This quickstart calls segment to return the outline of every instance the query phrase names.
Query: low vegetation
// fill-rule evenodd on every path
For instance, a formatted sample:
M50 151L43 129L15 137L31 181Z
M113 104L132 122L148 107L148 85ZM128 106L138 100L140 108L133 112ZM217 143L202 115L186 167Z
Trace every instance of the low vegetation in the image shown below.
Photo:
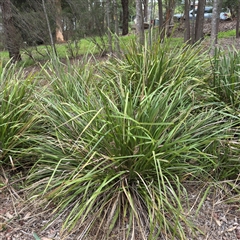
M187 203L188 191L185 186L188 181L217 183L223 180L238 180L240 167L239 118L240 75L239 66L240 56L238 52L226 54L216 51L214 56L210 57L200 46L182 46L173 47L168 40L164 43L141 47L132 42L125 49L122 58L110 58L104 62L95 62L94 58L85 58L74 65L69 61L63 63L57 59L48 62L42 66L40 72L28 74L21 68L16 71L14 66L8 64L1 68L0 97L1 101L0 134L1 148L0 163L4 168L8 167L15 171L24 171L26 178L26 185L32 200L39 201L43 199L53 202L56 207L53 218L65 212L69 213L62 226L62 235L66 234L80 224L83 228L83 239L94 230L95 236L103 236L109 237L116 233L121 239L138 236L142 239L157 239L160 235L166 239L186 239L186 226L190 228L194 236L195 226L185 217L183 203ZM239 188L232 184L232 188L236 192L239 200Z

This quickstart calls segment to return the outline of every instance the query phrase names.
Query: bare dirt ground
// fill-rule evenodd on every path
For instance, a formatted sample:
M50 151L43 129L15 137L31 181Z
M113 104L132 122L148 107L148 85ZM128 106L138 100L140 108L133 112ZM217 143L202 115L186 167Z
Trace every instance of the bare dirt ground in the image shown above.
M240 39L236 39L235 36L234 37L224 38L218 39L218 47L222 48L224 50L232 49L234 48L239 51L240 47ZM219 32L225 32L231 30L235 30L236 28L236 20L232 19L234 20L220 21L219 26ZM210 36L211 32L211 22L210 20L206 20L203 31L204 32L204 36ZM179 37L183 37L184 33L184 25L183 23L174 31L176 31L176 35ZM209 46L210 42L210 40L209 38L205 38L203 42L204 44L205 42L206 46Z
M70 235L65 237L61 236L61 228L63 220L67 213L64 213L52 223L54 205L45 203L41 206L37 205L34 200L31 201L25 191L22 190L18 187L23 183L24 179L14 177L0 169L0 240L32 240L37 239L37 235L42 240L74 240L81 239L81 227L76 228L75 232ZM187 240L235 240L240 239L240 197L239 193L240 189L240 174L239 179L231 183L232 188L226 181L222 183L217 187L212 187L206 198L203 198L204 189L210 185L197 182L190 184L189 183L185 186L189 194L189 205L184 207L185 215L200 229L194 233L189 229L186 228ZM240 41L233 38L219 40L219 45L225 49L234 45L236 49L240 49ZM235 29L235 21L220 22L220 31L225 31ZM209 23L204 26L204 34L208 34L211 29ZM168 240L167 237L162 237L158 240ZM142 240L138 237L134 240ZM109 239L120 239L115 237ZM201 202L201 208L198 207Z

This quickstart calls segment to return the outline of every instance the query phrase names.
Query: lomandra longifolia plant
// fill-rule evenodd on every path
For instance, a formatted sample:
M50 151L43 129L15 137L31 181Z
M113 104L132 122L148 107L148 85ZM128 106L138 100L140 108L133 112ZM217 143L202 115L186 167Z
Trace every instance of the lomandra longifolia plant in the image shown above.
M25 74L23 69L16 66L10 63L9 63L4 66L0 65L0 141L1 145L0 164L5 164L11 166L14 168L25 165L23 164L32 165L29 161L30 158L26 157L30 154L29 148L31 144L27 136L29 135L33 126L36 122L36 117L32 110L35 108L34 97L34 76L30 74L29 75Z
M181 197L188 198L182 183L188 179L213 179L212 170L218 162L215 147L230 137L229 130L233 123L225 120L229 116L223 108L221 103L217 103L211 91L205 90L206 69L210 68L210 63L199 55L199 50L184 47L180 49L169 49L164 52L161 45L152 49L140 49L133 46L123 58L101 64L98 69L92 69L92 65L85 64L85 67L68 66L68 72L59 64L58 73L50 78L51 88L47 89L48 93L42 95L39 112L47 125L43 134L37 136L36 140L39 144L37 151L41 157L32 170L28 181L34 183L33 191L54 202L56 207L55 212L59 214L68 212L63 225L63 233L76 229L75 226L82 226L82 239L92 235L109 237L115 235L122 239L130 237L134 240L138 235L143 239L173 238L186 239L185 225L194 230L184 214ZM201 73L201 79L197 76Z

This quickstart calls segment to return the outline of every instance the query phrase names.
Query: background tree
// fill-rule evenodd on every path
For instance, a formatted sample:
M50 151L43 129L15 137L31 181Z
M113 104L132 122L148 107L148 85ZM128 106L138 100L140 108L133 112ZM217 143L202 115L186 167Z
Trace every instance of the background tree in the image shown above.
M115 50L117 53L117 55L120 51L119 38L119 24L118 11L118 7L117 0L113 0L114 17L115 35Z
M237 14L237 12L238 0L223 0L223 7L228 7L230 10L232 16L234 19Z
M222 1L220 0L214 0L213 3L213 12L211 26L211 41L213 46L212 47L212 51L214 50L215 46L217 43L218 30L219 26L220 16L220 12L222 5Z
M50 39L50 41L52 49L53 56L57 56L57 53L53 39L53 36L52 36L50 23L46 9L45 2L45 0L42 0L42 6L45 17L45 19L47 23L47 27Z
M111 14L110 5L110 0L107 0L106 3L107 17L106 15L107 20L108 34L108 49L111 54L113 50L112 47L112 37L111 30L110 17L111 19L110 14Z
M128 29L129 27L128 23L129 19L129 0L121 0L122 10L122 35L127 35L129 31Z
M196 18L195 35L195 42L199 40L203 39L203 32L204 18L205 2L206 1L198 1L198 5Z
M163 26L164 22L163 17L163 4L162 0L158 0L158 10L159 26L159 33L161 34L161 38L163 38Z
M142 0L143 6L143 20L144 22L148 22L149 18L149 0Z
M195 21L196 23L195 18L195 0L193 0L192 3L191 7L193 10L191 25L191 42L192 44L195 43Z
M9 53L9 56L12 60L12 62L17 62L21 60L20 48L20 44L21 40L19 32L16 27L15 24L14 18L12 12L12 4L10 0L1 0L0 3L1 8L2 12L3 27L4 33L4 42Z
M56 14L56 18L55 16L56 22L56 42L59 43L65 42L64 39L62 25L62 11L61 0L55 0Z
M236 29L236 38L239 38L240 36L240 30L239 29L240 25L239 27L240 23L240 0L238 0L237 12L237 16Z
M168 36L169 34L170 26L174 12L175 6L176 1L174 0L165 0L165 10L166 8L165 21L164 26L165 30L165 34Z
M26 45L31 46L42 44L50 44L50 37L48 29L45 15L43 9L42 1L40 0L32 1L28 0L24 1L20 1L14 0L13 3L13 12L15 21L15 25L19 30L21 34L22 42L25 42ZM52 30L51 35L54 36L56 27L55 22L55 14L53 14L56 10L53 4L53 2L49 1L45 1L47 13Z
M149 5L149 22L148 41L149 46L153 45L152 44L152 28L154 23L153 14L153 6L154 8L153 0L151 0L150 4Z
M190 4L189 0L185 0L184 11L184 15L185 19L184 24L185 28L184 35L184 40L185 42L189 42L190 40L190 20L189 16Z
M138 39L139 43L142 45L144 45L144 23L143 16L142 1L140 0L135 0L136 2L136 32Z

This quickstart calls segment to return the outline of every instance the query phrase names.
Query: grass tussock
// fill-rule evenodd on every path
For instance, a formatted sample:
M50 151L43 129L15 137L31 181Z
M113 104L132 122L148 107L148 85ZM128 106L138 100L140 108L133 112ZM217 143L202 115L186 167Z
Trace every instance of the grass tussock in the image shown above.
M121 239L139 236L143 239L175 239L186 239L186 226L194 231L194 227L186 217L182 199L188 199L185 187L188 181L212 182L229 179L237 179L239 172L239 123L238 104L239 92L236 84L234 88L228 84L238 80L238 69L224 70L227 63L238 59L235 55L225 59L218 52L212 60L199 46L192 47L188 46L173 48L167 42L151 47L140 47L133 43L129 48L125 48L124 55L120 58L111 59L95 66L91 61L72 66L69 61L65 64L55 62L46 64L41 71L48 84L40 90L33 84L22 84L21 87L25 86L23 96L16 89L14 93L25 97L20 102L26 104L18 109L19 103L13 104L19 113L26 114L24 129L21 136L31 142L31 151L37 160L34 162L28 177L29 188L33 195L55 202L55 216L68 212L62 228L63 235L77 226L82 226L83 239L94 231L95 237L101 236L110 237L117 234ZM10 130L21 125L22 115L13 122L8 122ZM15 152L24 141L17 138L17 143L10 149ZM0 105L8 110L7 105ZM25 79L35 79L29 76ZM14 131L11 136L17 136ZM7 138L9 142L14 140Z
M35 114L33 110L36 105L34 93L35 88L36 76L31 74L27 75L23 68L19 69L9 63L4 67L0 66L0 148L1 152L0 157L0 165L6 165L10 166L14 169L22 166L25 164L29 165L30 158L32 158L31 147L31 140L27 139L28 135L37 130L34 127L37 122L38 117ZM30 163L31 166L34 163Z

